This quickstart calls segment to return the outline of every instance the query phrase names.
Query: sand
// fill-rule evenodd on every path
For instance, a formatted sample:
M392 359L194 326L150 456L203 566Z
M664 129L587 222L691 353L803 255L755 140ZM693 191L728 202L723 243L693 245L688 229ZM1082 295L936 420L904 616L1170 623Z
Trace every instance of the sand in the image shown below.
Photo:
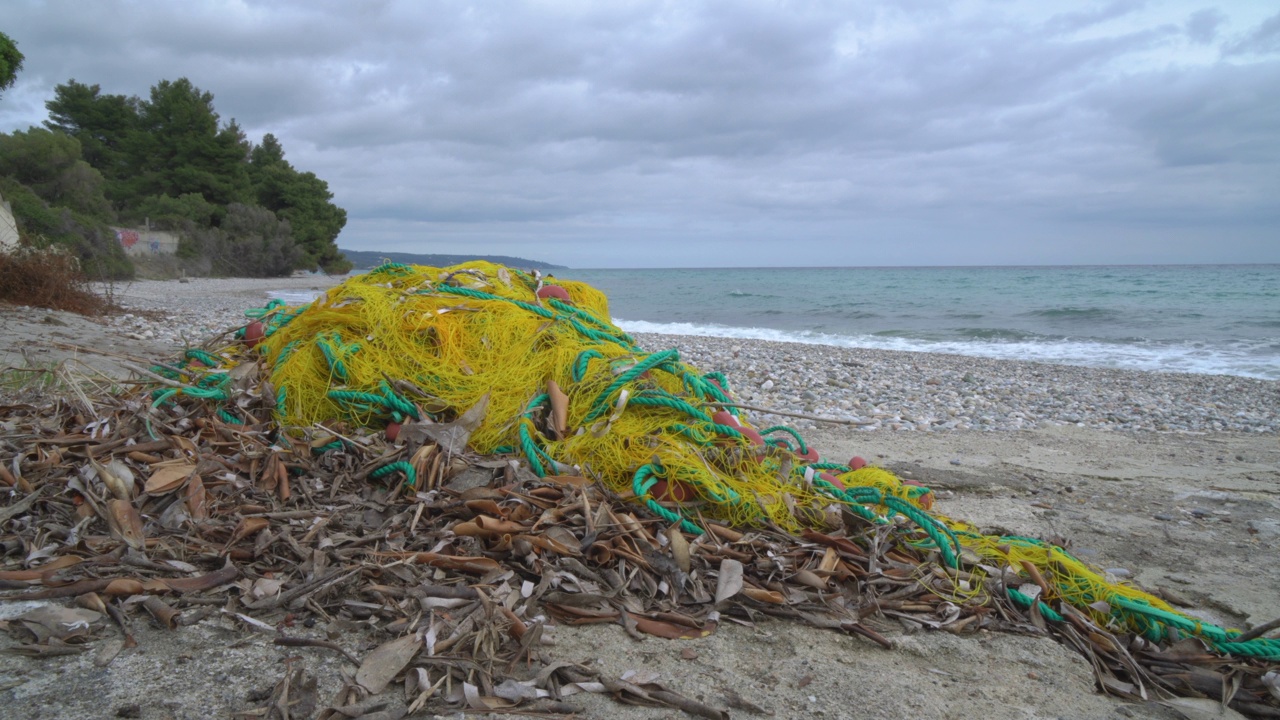
M822 424L803 432L824 456L842 460L856 454L936 488L941 512L1000 532L1064 539L1078 556L1147 588L1163 588L1190 604L1184 610L1230 627L1249 627L1280 615L1280 445L1274 432L1156 432L1038 422L1033 429L911 431ZM724 623L715 635L698 641L633 640L616 626L559 627L545 654L560 660L590 663L616 675L629 670L656 672L665 685L744 717L753 716L752 705L775 717L872 718L900 716L1018 718L1181 718L1158 703L1134 704L1099 695L1084 658L1047 638L987 633L959 636L936 632L909 632L893 621L868 620L891 637L896 649L887 651L858 638L781 621L762 621L750 627ZM286 658L319 675L321 703L334 695L350 665L329 650L274 647L271 634L252 634L216 616L173 633L136 621L140 645L99 669L94 654L37 659L0 654L0 716L88 718L123 716L154 718L226 717L261 705L253 700L283 676ZM147 338L120 318L105 323L54 312L0 306L0 367L35 363L84 362L102 373L104 385L125 369L119 361L52 344L65 343L151 360L172 356L175 349L166 330ZM280 280L135 283L117 290L117 297L145 320L161 301L196 328L265 301L264 289L285 287ZM602 697L576 696L587 717L648 718L683 717L678 711L622 706ZM352 633L334 640L359 655L378 642L372 635ZM937 357L898 352L896 361L928 369ZM734 341L757 352L803 352L783 346ZM27 610L24 603L0 603L0 619ZM321 286L323 278L286 281L302 288ZM1276 383L1261 384L1272 404L1280 394ZM1138 386L1151 373L1132 373ZM1029 363L1009 366L1030 373ZM153 327L169 322L157 315Z

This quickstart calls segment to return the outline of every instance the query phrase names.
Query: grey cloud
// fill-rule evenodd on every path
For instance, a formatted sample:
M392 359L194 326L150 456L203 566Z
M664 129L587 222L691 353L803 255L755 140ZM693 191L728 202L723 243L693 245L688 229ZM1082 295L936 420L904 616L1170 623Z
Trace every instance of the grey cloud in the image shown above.
M1243 37L1227 45L1224 49L1224 56L1255 54L1260 55L1276 53L1280 52L1280 12L1264 21Z
M116 5L24 2L12 22L29 61L19 84L0 105L0 121L31 117L36 98L69 77L102 84L107 92L144 93L156 80L184 75L213 94L223 118L235 117L253 138L274 132L295 164L328 180L351 219L342 244L393 251L422 243L519 255L522 242L565 264L645 264L654 248L692 264L714 263L728 248L770 261L788 254L772 246L782 237L797 248L866 258L860 243L878 237L874 252L892 262L908 262L905 248L934 247L931 257L1000 262L999 248L1022 239L1045 258L1058 258L1058 244L1080 232L1109 242L1081 243L1081 261L1100 261L1128 235L1140 256L1150 227L1231 222L1243 249L1274 228L1280 120L1274 95L1280 64L1270 53L1280 15L1242 31L1227 4L1171 17L1154 4L1115 2L1045 17L997 1L972 12L963 5L922 0L890 3L651 2L564 4L281 3ZM1228 61L1178 61L1188 48L1226 38ZM970 242L968 255L942 244Z
M1205 45L1213 42L1218 37L1218 29L1227 19L1226 15L1216 8L1206 8L1197 11L1188 18L1185 24L1185 29L1188 36L1195 43Z

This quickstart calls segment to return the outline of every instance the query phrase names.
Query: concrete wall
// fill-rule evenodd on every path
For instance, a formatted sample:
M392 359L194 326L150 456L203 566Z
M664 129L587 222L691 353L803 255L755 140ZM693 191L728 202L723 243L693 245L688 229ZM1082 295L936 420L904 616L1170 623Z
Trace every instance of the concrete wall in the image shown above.
M172 255L176 253L179 240L177 235L172 233L142 229L112 228L116 233L117 239L128 256L163 255Z
M12 213L10 203L0 196L0 252L9 252L17 248L19 238L15 219Z

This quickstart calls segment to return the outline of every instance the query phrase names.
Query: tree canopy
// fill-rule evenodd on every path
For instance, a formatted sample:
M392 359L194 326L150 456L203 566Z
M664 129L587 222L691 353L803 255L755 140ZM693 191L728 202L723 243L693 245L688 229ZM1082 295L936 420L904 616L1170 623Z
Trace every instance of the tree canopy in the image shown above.
M0 136L0 176L21 184L45 203L103 220L139 224L145 219L193 237L187 248L220 255L202 264L208 271L282 274L297 268L344 272L351 267L335 243L346 222L346 211L335 205L327 183L310 172L299 171L286 160L284 148L276 137L268 133L259 145L252 145L234 119L224 123L214 107L214 95L197 87L187 78L157 82L146 99L105 93L100 87L71 80L55 88L54 97L45 104L50 114L43 127ZM235 259L246 246L255 247L253 268L236 266Z
M8 36L0 31L0 91L10 88L16 80L17 73L21 70L24 59L24 55L18 50L15 42Z

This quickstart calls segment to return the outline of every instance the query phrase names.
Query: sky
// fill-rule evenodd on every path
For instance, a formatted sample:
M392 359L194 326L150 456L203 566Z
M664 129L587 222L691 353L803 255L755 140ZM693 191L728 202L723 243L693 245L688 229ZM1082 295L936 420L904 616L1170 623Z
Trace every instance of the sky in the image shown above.
M247 1L6 0L0 27L27 57L17 84L0 98L0 132L40 125L55 86L73 78L109 93L145 96L157 81L185 77L211 94L222 120L235 119L253 141L276 134L294 166L325 179L349 217L339 247L380 251L511 255L577 267L685 267L1215 263L1280 262L1280 5L1264 1L1058 2L887 0L820 2L564 0L539 2Z

